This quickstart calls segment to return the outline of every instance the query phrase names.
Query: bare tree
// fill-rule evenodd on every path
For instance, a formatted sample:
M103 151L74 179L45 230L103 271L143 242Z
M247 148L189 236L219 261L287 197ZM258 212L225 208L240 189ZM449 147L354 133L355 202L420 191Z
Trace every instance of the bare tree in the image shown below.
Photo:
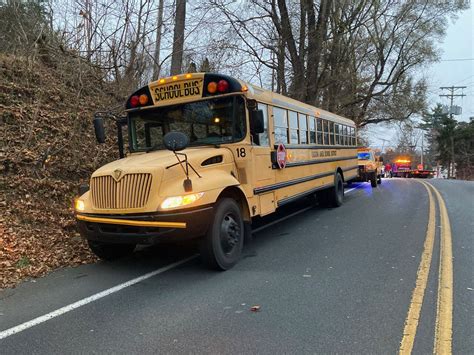
M287 93L293 97L354 119L359 126L405 118L422 111L424 101L417 98L425 95L426 86L421 82L410 80L417 68L437 58L435 47L436 41L443 35L447 20L469 5L466 1L451 0L439 3L428 0L401 2L397 0L344 0L333 2L327 0L294 2L282 0L253 0L240 4L225 0L209 0L211 5L223 14L242 45L234 44L240 52L253 56L255 62L260 63L271 71L270 78L276 80L277 91ZM399 97L402 91L404 100L412 108L401 115L394 115L388 112L390 97ZM406 89L409 81L412 90Z
M180 73L182 69L184 42L185 21L186 15L186 0L176 0L176 8L175 21L173 41L173 47L171 63L171 69L170 74L175 75Z
M158 10L157 23L156 38L155 49L153 59L154 63L153 64L153 79L158 79L160 72L160 50L162 33L163 23L164 0L159 0Z

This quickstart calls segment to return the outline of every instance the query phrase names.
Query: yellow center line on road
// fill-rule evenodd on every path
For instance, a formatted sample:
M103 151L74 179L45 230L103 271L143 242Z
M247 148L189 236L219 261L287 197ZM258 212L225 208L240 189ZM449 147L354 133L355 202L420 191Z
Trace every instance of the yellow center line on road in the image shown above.
M450 223L445 203L440 193L432 184L418 180L415 180L425 186L428 192L429 200L429 216L427 229L423 252L417 274L416 286L413 292L407 316L405 322L404 330L399 352L401 354L411 354L419 321L432 258L435 233L436 212L432 191L434 192L439 208L441 229L440 236L440 258L438 280L437 307L433 354L452 354L452 331L453 297L453 272L452 249L452 239Z
M415 338L423 301L425 291L428 279L432 257L435 234L435 217L436 211L433 196L428 186L423 184L428 192L429 200L429 212L428 223L422 256L417 273L416 285L413 292L406 320L399 352L401 354L411 354Z
M445 203L439 191L432 185L428 183L434 191L437 198L440 212L441 229L440 252L440 260L438 284L437 312L434 345L434 354L452 354L452 329L453 307L453 265L452 242L452 237L449 217Z

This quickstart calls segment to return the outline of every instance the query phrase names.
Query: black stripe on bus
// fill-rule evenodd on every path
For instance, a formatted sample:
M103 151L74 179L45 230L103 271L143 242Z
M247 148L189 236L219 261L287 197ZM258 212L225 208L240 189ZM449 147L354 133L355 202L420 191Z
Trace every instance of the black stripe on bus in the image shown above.
M274 184L261 187L257 188L254 189L254 194L259 194L272 191L283 188L310 181L313 180L325 177L334 175L334 172L327 172L329 173L325 173L313 175L301 178L291 180L284 182Z
M357 156L353 156L349 157L338 157L322 159L318 159L310 160L295 162L290 162L286 163L286 167L292 167L309 165L326 163L329 162L341 161L346 160L350 160L357 159ZM274 164L273 169L278 169L278 166Z
M309 149L313 150L314 149L354 149L354 150L358 148L358 146L349 146L329 145L319 145L307 144L289 145L285 144L285 148L288 149ZM278 144L274 145L275 150L276 149L278 148Z

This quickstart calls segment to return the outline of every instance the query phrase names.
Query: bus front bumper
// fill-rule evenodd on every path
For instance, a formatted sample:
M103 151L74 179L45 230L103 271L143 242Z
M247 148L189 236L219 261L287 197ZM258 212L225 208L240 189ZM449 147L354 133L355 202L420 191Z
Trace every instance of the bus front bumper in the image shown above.
M196 209L171 213L164 213L160 212L144 214L116 215L88 214L81 213L76 214L76 218L80 234L85 238L89 240L111 243L140 244L155 244L165 242L174 242L188 240L203 236L207 231L213 216L213 210L212 206Z

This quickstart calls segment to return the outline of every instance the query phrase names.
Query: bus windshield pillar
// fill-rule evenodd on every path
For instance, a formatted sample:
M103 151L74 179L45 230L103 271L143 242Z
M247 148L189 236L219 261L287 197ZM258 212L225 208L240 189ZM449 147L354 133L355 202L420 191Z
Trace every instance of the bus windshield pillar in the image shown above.
M116 121L117 130L118 144L119 156L120 158L124 158L125 156L124 151L123 134L122 129L127 123L126 119L121 119Z

